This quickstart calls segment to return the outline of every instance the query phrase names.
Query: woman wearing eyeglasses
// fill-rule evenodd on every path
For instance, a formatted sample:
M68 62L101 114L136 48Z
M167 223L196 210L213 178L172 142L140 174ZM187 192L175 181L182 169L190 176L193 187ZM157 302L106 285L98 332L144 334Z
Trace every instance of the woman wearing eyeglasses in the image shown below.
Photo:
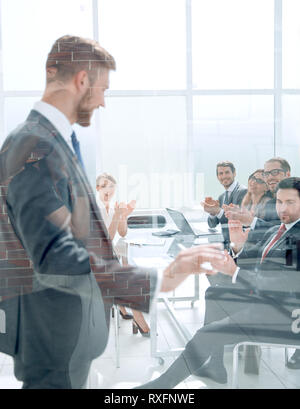
M272 199L272 194L271 194L267 185L263 177L264 171L263 169L258 169L249 176L248 181L248 191L243 200L241 206L251 211L253 215L259 218L264 219L265 213L265 206L268 201Z
M248 179L248 190L241 203L241 207L251 212L253 216L261 219L265 219L266 207L266 203L270 201L273 197L265 180L264 169L258 169L250 175ZM259 369L259 364L261 355L261 351L260 347L254 346L247 346L244 351L245 363L245 373L258 373ZM262 235L262 231L252 232L251 239L248 235L248 241L256 243Z

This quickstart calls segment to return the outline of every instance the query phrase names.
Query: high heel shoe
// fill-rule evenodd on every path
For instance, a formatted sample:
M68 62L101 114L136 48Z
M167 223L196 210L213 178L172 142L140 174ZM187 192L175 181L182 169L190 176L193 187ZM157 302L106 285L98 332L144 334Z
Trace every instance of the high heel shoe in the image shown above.
M139 331L143 337L150 337L150 328L147 332L143 330L135 320L133 320L132 324L132 328L133 334L137 334L138 332Z
M122 310L119 310L121 317L125 320L129 320L133 318L133 315L127 313L125 314L120 311Z

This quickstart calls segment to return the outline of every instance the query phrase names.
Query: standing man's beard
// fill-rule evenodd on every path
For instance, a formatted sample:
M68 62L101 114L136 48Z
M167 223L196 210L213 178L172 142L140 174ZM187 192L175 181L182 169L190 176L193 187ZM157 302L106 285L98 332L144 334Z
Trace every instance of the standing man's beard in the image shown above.
M77 118L76 123L83 127L87 127L90 126L91 122L91 118L93 113L93 110L89 110L87 107L89 106L90 94L90 90L87 90L86 94L84 95L78 105L77 110Z

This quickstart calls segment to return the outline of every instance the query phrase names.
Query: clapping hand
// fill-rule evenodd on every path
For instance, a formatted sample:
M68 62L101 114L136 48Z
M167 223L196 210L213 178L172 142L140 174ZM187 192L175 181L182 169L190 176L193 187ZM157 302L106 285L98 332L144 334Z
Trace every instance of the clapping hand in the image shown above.
M236 253L240 251L243 247L248 238L248 233L249 235L250 228L243 230L243 228L242 223L238 220L229 220L228 222L228 226L229 230L230 240L232 244L232 247L235 252Z
M216 216L220 211L221 210L219 201L214 199L210 197L206 197L204 201L204 202L201 203L204 209L204 211L208 213L212 216Z
M134 199L127 204L124 202L119 202L121 203L116 202L114 208L116 216L117 214L118 219L124 219L128 217L128 215L132 213L135 208L136 202Z
M243 207L241 208L237 205L229 204L231 205L223 205L223 210L224 208L225 215L228 219L229 220L236 220L241 222L243 226L250 226L253 221L254 217L254 212L247 209L247 208Z
M132 213L136 206L136 200L131 200L127 205L127 216Z

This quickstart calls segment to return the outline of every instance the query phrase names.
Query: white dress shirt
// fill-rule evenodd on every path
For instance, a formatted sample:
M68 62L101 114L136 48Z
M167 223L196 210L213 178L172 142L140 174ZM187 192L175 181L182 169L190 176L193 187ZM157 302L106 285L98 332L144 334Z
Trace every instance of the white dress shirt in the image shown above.
M228 187L229 188L225 190L229 192L228 198L231 194L235 188L237 184L237 181L235 181ZM219 219L221 219L224 213L224 209L221 209L219 213L215 216Z
M103 202L100 200L99 195L100 194L96 194L96 201L102 216L104 222L107 229L108 229L112 221L115 210L114 209L110 204L108 212Z
M43 101L37 101L34 106L33 109L38 112L51 122L51 123L57 130L61 135L67 143L73 153L75 153L72 144L71 136L73 132L72 127L67 117L59 110L55 107Z

